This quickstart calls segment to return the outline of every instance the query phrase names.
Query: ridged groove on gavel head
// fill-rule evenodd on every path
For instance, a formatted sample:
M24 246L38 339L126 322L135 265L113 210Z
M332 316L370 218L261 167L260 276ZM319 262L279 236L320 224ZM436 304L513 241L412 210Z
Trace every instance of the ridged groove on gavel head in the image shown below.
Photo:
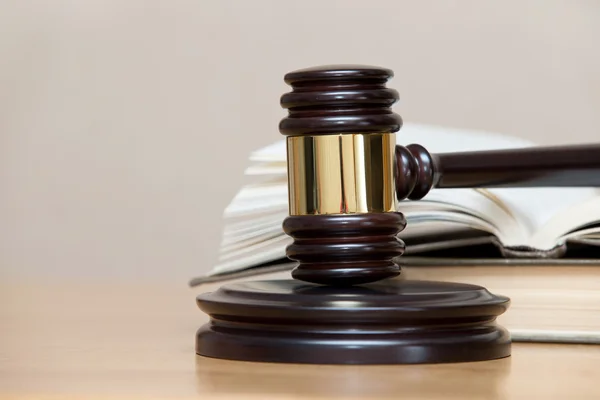
M399 98L398 91L386 87L386 82L394 76L391 70L379 67L358 65L330 65L299 70L285 74L285 82L292 86L292 91L283 95L280 102L282 107L288 109L289 115L280 122L279 129L282 134L291 136L307 134L315 135L347 133L395 133L402 127L402 120L400 116L392 112L391 107Z
M303 216L291 216L284 219L283 230L295 240L286 248L287 257L300 263L292 273L293 279L314 283L336 286L346 286L372 282L399 275L400 267L392 260L403 254L405 245L396 235L406 227L406 221L401 213L393 212L389 213L379 213Z
M411 200L418 200L422 198L435 186L437 178L436 160L423 146L416 144L412 144L405 147L396 145L396 169L395 173L396 193L397 199L400 200L407 198Z

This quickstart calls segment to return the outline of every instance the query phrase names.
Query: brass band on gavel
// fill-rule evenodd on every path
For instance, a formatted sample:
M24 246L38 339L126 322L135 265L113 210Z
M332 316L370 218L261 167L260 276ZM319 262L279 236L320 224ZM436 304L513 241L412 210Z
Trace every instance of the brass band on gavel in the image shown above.
M396 212L395 183L394 179L396 138L394 133L374 134L353 134L346 134L310 136L308 135L287 137L288 182L289 188L289 215L349 214L376 212Z

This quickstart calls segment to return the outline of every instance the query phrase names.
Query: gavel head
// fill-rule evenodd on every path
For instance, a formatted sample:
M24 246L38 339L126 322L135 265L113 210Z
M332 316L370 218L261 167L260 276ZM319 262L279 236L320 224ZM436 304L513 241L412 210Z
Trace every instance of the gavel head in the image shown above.
M280 132L287 137L289 213L283 224L284 231L295 240L287 249L287 257L300 263L292 273L295 279L329 285L351 285L376 281L398 275L401 268L392 260L404 252L404 243L396 236L405 226L404 216L396 211L396 185L408 185L414 188L415 182L405 177L418 171L407 168L409 174L397 172L395 134L402 126L402 119L390 109L399 97L397 91L386 87L386 83L393 75L393 71L383 68L366 66L336 65L299 70L286 74L285 81L292 87L292 91L281 96L281 104L290 114L279 123Z

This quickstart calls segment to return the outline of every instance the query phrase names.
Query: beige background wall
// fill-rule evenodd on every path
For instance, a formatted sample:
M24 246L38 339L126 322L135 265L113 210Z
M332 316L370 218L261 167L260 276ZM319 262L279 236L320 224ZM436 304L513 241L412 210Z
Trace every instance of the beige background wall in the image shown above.
M407 121L494 131L530 138L546 145L600 140L600 2L594 0L416 1L253 1L2 0L0 8L0 275L91 278L111 277L178 280L184 284L190 276L207 270L216 259L221 212L240 185L248 151L279 139L277 124L283 114L277 99L287 89L281 78L289 70L326 63L362 63L386 66L397 72L392 85L401 92L401 103L395 108Z

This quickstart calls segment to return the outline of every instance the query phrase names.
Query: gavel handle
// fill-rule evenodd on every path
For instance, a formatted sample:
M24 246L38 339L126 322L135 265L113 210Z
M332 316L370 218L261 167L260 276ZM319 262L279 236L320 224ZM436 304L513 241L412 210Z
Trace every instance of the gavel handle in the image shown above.
M538 147L514 149L431 154L421 145L414 144L407 146L396 146L396 187L398 199L408 198L414 200L424 197L431 188L526 187L600 187L600 144L547 147Z

